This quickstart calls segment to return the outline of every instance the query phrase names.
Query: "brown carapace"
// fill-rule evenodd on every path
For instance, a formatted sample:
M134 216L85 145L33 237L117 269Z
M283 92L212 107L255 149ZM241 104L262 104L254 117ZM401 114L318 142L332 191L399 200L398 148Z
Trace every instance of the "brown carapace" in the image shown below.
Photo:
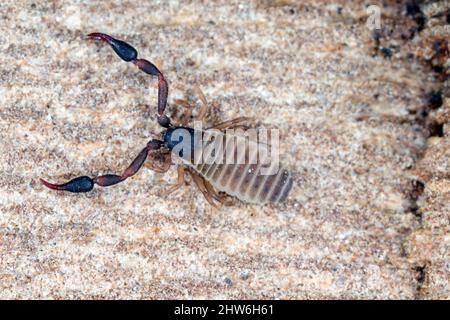
M104 187L119 183L136 174L148 157L149 167L153 170L160 173L167 172L172 164L172 156L179 158L182 163L178 167L178 179L176 183L164 192L165 196L185 184L185 178L188 173L208 202L215 206L219 203L229 204L231 195L245 202L263 204L270 202L280 202L286 199L293 185L293 181L291 173L277 162L266 167L269 159L260 156L262 149L269 147L263 143L257 142L244 135L232 135L223 131L247 125L250 119L246 117L241 117L215 125L207 130L201 130L186 126L192 117L192 106L186 101L177 99L176 103L184 107L186 111L181 124L177 126L172 125L170 119L165 113L168 95L168 83L163 75L154 64L144 59L138 59L137 50L127 43L102 33L90 33L87 39L107 42L121 59L131 62L144 72L158 78L158 95L157 122L166 129L162 134L162 140L151 139L126 170L120 175L108 174L95 177L81 176L62 184L53 184L41 179L42 183L49 189L73 192L90 192L95 184ZM233 162L217 161L197 161L194 156L200 154L200 159L211 141L218 141L218 137L225 141L222 155L231 154L235 156ZM196 89L202 103L196 119L203 122L209 107L201 90ZM203 144L204 136L209 136L213 128L215 133L215 139ZM158 162L157 158L164 160Z

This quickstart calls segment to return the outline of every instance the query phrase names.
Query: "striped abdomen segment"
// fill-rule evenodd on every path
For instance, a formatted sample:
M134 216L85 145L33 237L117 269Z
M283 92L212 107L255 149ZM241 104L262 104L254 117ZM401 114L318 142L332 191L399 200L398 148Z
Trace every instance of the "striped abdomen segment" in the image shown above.
M236 197L245 202L256 203L279 202L286 199L292 187L293 182L292 177L289 171L278 163L278 158L270 154L267 146L250 140L246 137L238 137L234 136L225 143L224 142L225 150L222 163L215 161L208 161L211 163L201 163L193 166L194 169L207 180L217 189ZM228 160L226 155L233 155L233 161ZM266 153L260 151L265 147Z

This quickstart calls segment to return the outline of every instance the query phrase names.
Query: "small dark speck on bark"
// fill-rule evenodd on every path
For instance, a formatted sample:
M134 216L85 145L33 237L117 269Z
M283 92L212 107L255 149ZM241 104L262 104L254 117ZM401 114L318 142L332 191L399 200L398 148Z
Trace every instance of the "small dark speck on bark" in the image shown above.
M231 279L227 277L224 279L225 284L228 286L232 286L232 284L233 284Z
M388 48L382 48L381 51L385 59L386 58L391 58L393 54L392 49Z
M437 109L441 107L443 103L442 92L443 91L435 91L437 92L433 92L430 94L428 102L429 102L429 106L433 109Z

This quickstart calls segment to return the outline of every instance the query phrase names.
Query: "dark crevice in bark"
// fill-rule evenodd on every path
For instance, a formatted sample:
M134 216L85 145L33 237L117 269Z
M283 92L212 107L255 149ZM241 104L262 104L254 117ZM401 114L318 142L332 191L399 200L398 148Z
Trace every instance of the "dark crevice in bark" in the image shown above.
M428 263L424 263L424 264L417 265L413 267L413 271L415 275L416 283L417 281L415 298L417 299L421 299L423 298L423 294L424 284L426 283L428 267Z
M424 95L424 105L412 114L416 114L414 123L423 129L424 138L429 139L433 137L444 137L444 124L439 122L434 116L437 110L442 107L444 99L449 94L445 90L445 82L448 81L448 68L445 64L449 56L448 43L448 39L430 39L429 46L432 52L431 58L424 59L415 52L411 52L406 54L409 59L413 59L424 65L428 68L430 73L435 79L435 89ZM383 29L375 31L373 35L376 54L382 54L385 58L390 57L389 52L379 48L390 48L391 42L403 41L405 43L410 41L417 36L421 36L422 32L426 30L429 19L422 10L422 1L404 1L398 10L399 14L398 19L389 20ZM408 204L405 210L408 213L414 215L419 225L414 228L405 237L402 247L402 256L409 257L409 254L406 248L406 240L411 233L423 228L423 213L421 209L421 199L426 187L426 183L418 179L413 179L405 189L405 197ZM415 299L423 299L426 295L424 288L427 282L430 262L418 262L412 265L412 270L416 284ZM427 149L428 143L419 152L416 159L416 163L422 159Z

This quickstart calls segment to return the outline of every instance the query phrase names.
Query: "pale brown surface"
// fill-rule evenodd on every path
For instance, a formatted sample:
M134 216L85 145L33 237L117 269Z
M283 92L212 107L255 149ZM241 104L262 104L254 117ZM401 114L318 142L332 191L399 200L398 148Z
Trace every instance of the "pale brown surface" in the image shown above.
M289 1L209 4L171 2L165 5L144 1L90 1L88 6L74 1L6 1L0 2L0 69L0 138L3 146L0 156L0 298L282 298L449 298L448 211L448 123L436 153L429 147L427 121L417 115L427 107L427 94L448 85L425 63L418 39L404 40L399 36L407 26L417 27L412 18L404 16L404 6L385 6L384 28L394 24L395 34L383 36L386 44L399 46L390 60L374 50L372 32L365 27L365 2L303 1L301 6ZM176 168L163 176L145 168L123 184L82 195L56 193L42 187L38 181L39 176L56 183L77 176L122 171L150 138L162 131L154 119L157 97L156 82L120 60L108 47L87 42L83 37L91 31L105 32L132 43L144 58L152 60L164 73L170 84L169 112L179 110L172 102L178 98L193 99L192 85L200 85L212 107L211 123L245 115L254 117L264 126L282 130L281 156L296 176L296 184L286 205L260 207L240 203L217 210L210 206L192 185L164 198L160 192L176 181ZM426 179L425 194L411 197L411 180ZM418 274L418 268L425 273L426 282ZM416 203L425 207L412 211Z

